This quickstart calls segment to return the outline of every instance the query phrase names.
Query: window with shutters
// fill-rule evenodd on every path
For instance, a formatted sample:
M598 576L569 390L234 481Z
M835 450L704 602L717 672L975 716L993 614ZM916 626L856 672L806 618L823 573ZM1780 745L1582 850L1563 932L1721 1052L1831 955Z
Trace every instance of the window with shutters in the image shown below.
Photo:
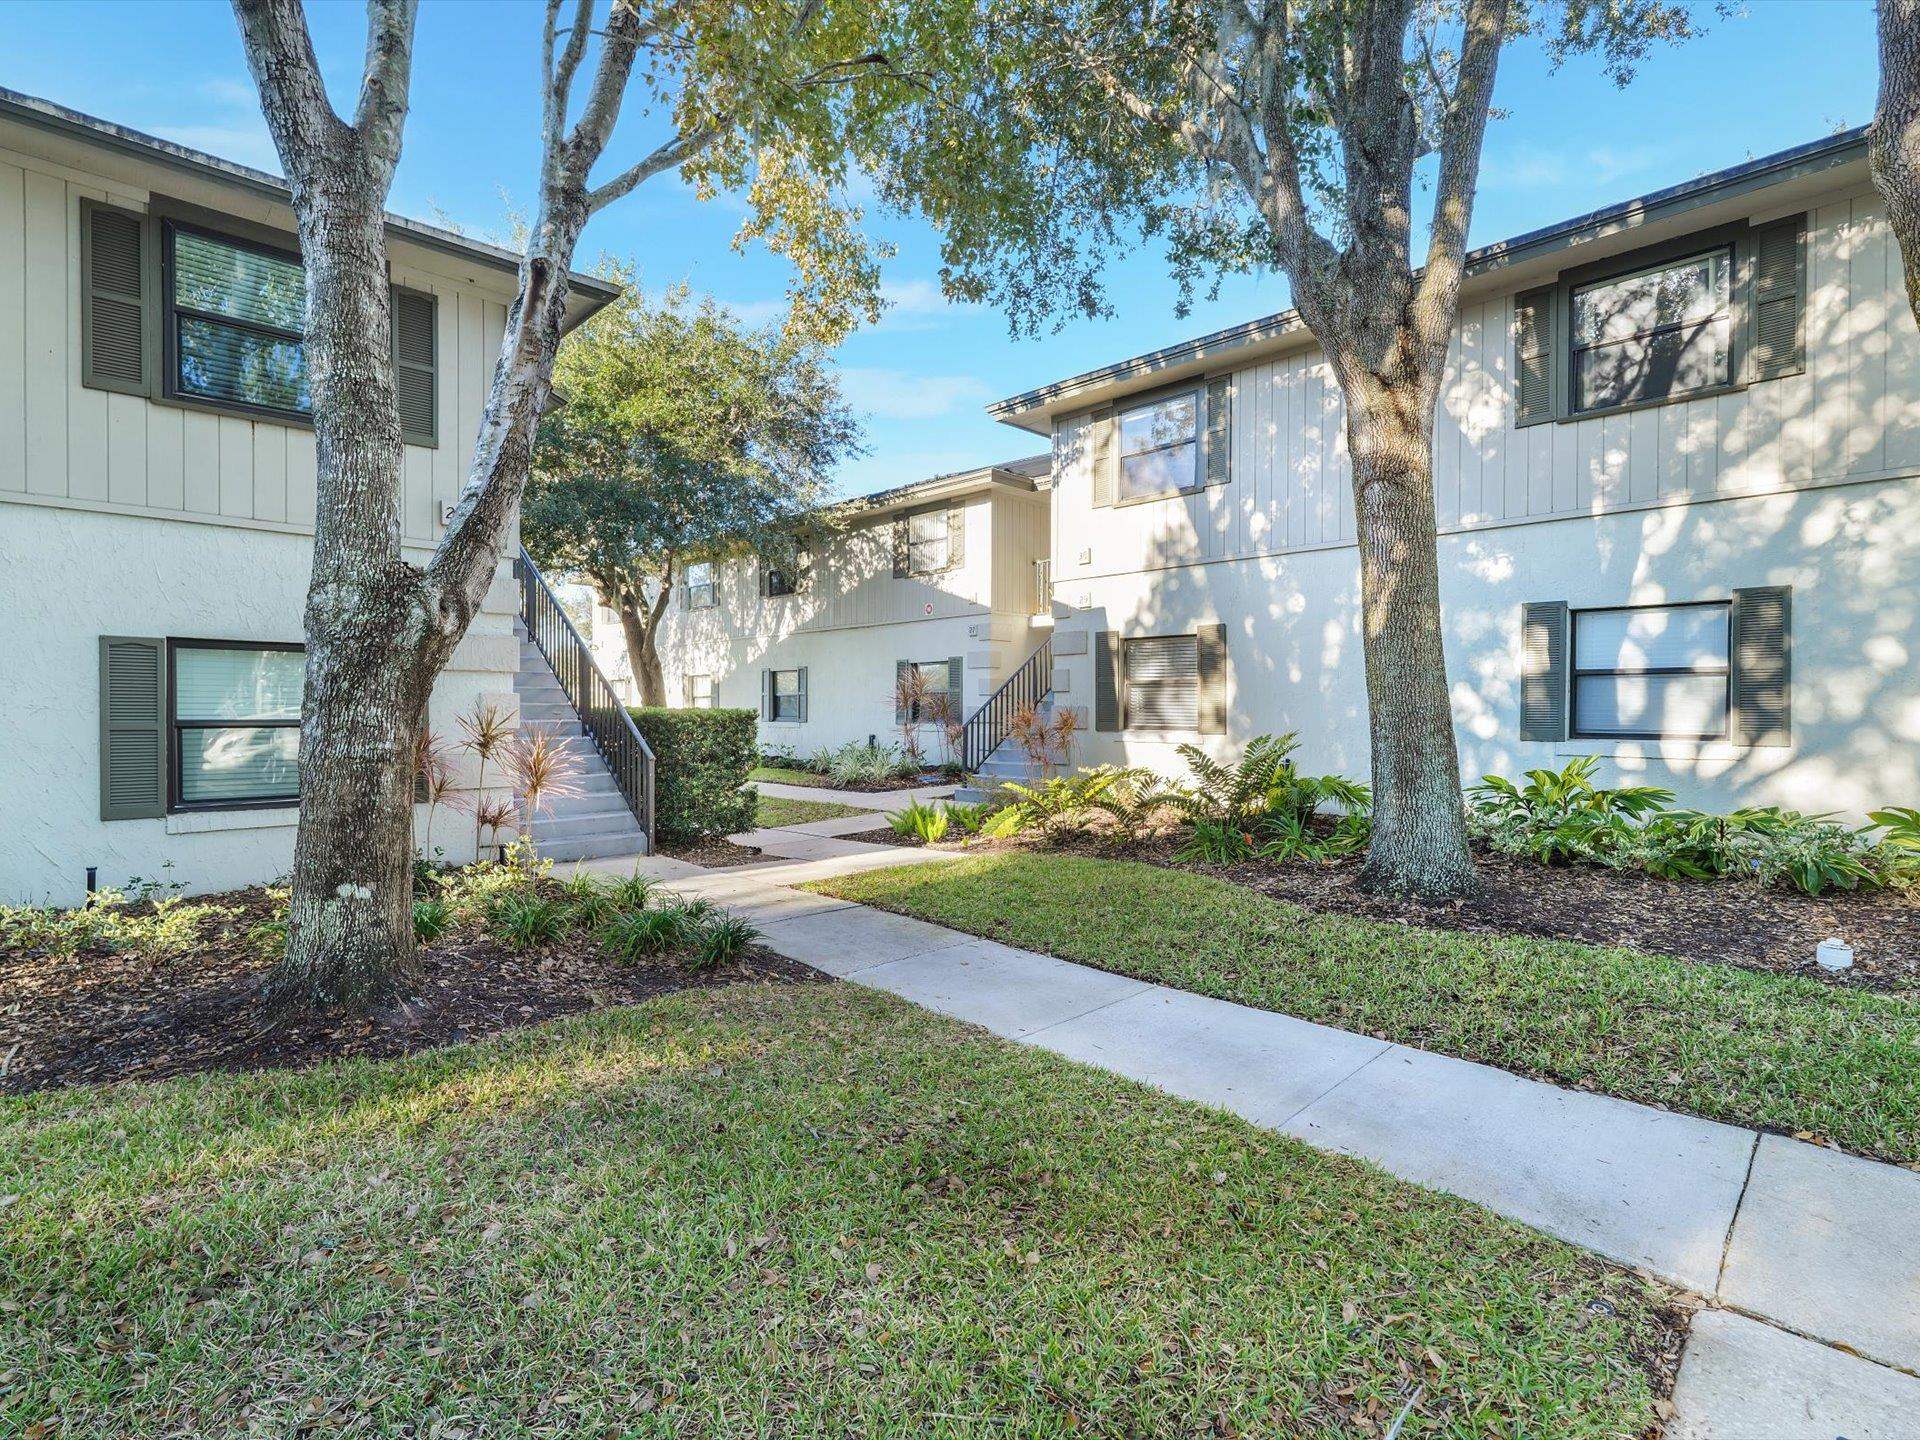
M1730 678L1729 605L1726 601L1577 611L1572 614L1571 695L1571 735L1583 738L1663 738L1720 739L1728 734Z
M284 415L308 416L312 412L304 350L305 276L297 255L219 236L171 221L165 225L165 334L170 393Z
M953 692L953 665L945 659L927 662L908 662L906 666L907 676L898 699L904 701L910 712L907 718L916 723L946 724L961 716L961 696Z
M1732 301L1733 250L1726 244L1691 256L1575 288L1571 291L1571 409L1576 413L1639 404L1726 387L1733 382L1734 309Z
M304 653L300 646L175 640L169 644L170 684L169 740L172 764L171 807L175 809L228 809L292 803L297 800L299 725L304 683Z
M772 671L772 712L770 718L776 721L798 722L802 719L803 693L802 672L798 669Z
M1123 661L1125 681L1125 724L1127 729L1198 730L1200 681L1197 636L1189 635L1133 638L1125 642Z
M913 515L907 518L907 574L914 575L938 573L948 568L950 553L950 528L949 511L942 509Z
M712 676L704 674L686 676L687 703L689 708L702 709L711 709L713 704L712 693Z
M1195 488L1202 484L1201 391L1197 389L1161 398L1117 412L1117 498L1121 501L1153 497Z
M716 603L717 591L714 566L712 562L703 562L688 563L685 571L687 602L688 609L712 608Z

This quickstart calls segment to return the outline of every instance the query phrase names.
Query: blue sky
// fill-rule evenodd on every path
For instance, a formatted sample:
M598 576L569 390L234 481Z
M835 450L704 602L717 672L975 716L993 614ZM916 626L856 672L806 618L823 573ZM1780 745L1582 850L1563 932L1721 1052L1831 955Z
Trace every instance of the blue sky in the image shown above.
M1871 0L1751 0L1739 17L1708 17L1705 38L1653 56L1630 89L1617 90L1587 61L1552 73L1538 49L1522 43L1504 57L1474 223L1475 243L1513 234L1871 119L1877 65ZM921 223L874 215L872 226L899 247L885 277L892 308L879 326L852 336L839 352L847 394L866 417L869 454L842 467L837 487L851 495L1045 448L985 417L987 400L1286 306L1286 283L1275 276L1230 279L1218 299L1179 319L1161 255L1146 248L1111 271L1111 290L1125 300L1116 316L1015 343L995 310L946 304L939 295L937 238ZM0 83L262 168L279 169L260 116L229 7L220 0L14 0L0 7ZM411 118L392 208L479 234L502 234L510 211L525 208L536 161L534 72L539 9L525 0L423 0ZM592 222L579 257L587 264L603 252L633 259L649 287L684 281L759 318L778 311L787 272L765 251L730 249L741 207L726 198L703 204L670 177L660 177ZM350 102L363 44L363 10L347 0L323 0L313 6L316 41L335 93ZM638 149L651 129L645 120L625 125L626 148Z

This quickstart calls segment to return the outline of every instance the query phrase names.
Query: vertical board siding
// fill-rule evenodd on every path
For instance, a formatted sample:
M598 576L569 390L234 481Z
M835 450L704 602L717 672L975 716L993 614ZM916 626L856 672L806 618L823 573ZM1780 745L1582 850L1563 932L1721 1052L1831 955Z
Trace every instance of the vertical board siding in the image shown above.
M81 385L79 206L84 197L141 209L140 198L25 165L0 162L0 490L128 509L311 527L317 469L312 431L300 427L201 412ZM437 295L440 368L437 382L441 446L405 448L401 532L412 543L433 544L438 538L440 506L457 496L466 449L475 432L505 319L505 305L447 278L395 269L395 281Z
M1899 255L1877 195L1866 189L1819 206L1807 218L1806 372L1752 385L1737 393L1522 429L1512 425L1512 295L1464 304L1434 418L1435 512L1443 529L1473 528L1531 518L1603 513L1625 507L1759 493L1856 477L1908 473L1920 467L1920 333L1905 298ZM1303 350L1237 371L1233 482L1211 492L1094 512L1078 416L1062 420L1056 493L1056 579L1352 542L1354 534L1350 466L1339 385L1319 353ZM1076 564L1084 547L1095 552L1091 568Z

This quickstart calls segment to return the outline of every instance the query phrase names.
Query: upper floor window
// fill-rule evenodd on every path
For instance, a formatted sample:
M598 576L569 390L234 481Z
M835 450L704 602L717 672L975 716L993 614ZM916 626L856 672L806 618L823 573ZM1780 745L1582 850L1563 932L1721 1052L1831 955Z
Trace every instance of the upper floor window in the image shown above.
M177 394L291 415L311 414L304 350L305 277L298 258L170 223L166 228L168 284L164 287L169 387Z
M688 609L708 608L716 604L717 593L714 566L712 562L702 561L688 564L685 572Z
M1159 399L1118 413L1118 498L1123 501L1190 489L1201 484L1200 399L1198 390Z
M948 567L950 553L950 533L949 512L943 509L914 515L908 518L908 574L933 574Z
M1645 403L1727 386L1733 382L1732 246L1722 247L1571 290L1572 339L1571 406L1576 413Z
M1577 611L1572 615L1572 734L1577 737L1604 738L1624 737L1718 739L1728 735L1730 658L1730 605L1724 601L1674 605Z
M765 594L769 597L791 596L797 593L799 586L799 576L806 563L806 551L798 551L782 563L768 562L764 569Z

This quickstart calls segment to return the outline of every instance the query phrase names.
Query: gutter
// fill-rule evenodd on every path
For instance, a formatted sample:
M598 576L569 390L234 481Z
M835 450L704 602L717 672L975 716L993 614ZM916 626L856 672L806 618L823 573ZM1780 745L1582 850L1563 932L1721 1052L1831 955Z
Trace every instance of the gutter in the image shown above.
M1866 156L1867 128L1863 125L1478 248L1466 256L1466 277L1470 279L1543 258L1623 230L1674 218L1708 205L1856 162ZM1087 389L1142 378L1176 367L1307 331L1296 309L1289 309L1117 362L988 404L986 413L1002 423L1029 429L1021 417Z

